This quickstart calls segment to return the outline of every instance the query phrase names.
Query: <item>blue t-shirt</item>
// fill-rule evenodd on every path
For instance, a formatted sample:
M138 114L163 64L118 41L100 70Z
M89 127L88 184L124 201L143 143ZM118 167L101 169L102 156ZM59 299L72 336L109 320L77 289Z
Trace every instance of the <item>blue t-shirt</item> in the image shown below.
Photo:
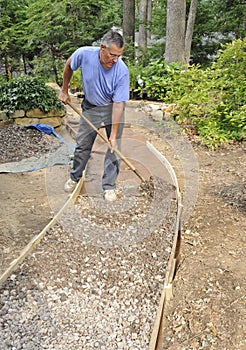
M74 70L81 68L82 74L82 81L85 98L88 101L92 104L97 106L106 105L115 102L123 102L129 99L129 72L127 67L121 58L109 69L105 69L100 63L99 56L100 48L96 47L81 47L74 52L71 57L71 69Z

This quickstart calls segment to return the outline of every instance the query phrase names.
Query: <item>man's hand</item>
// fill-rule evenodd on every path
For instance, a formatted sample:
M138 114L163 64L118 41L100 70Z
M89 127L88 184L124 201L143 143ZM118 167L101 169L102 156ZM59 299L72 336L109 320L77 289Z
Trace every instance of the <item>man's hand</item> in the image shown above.
M118 150L117 140L115 139L111 139L111 137L109 140L110 144L110 148L112 154L117 148Z
M58 97L61 102L65 104L66 104L71 101L69 94L65 92L61 91Z

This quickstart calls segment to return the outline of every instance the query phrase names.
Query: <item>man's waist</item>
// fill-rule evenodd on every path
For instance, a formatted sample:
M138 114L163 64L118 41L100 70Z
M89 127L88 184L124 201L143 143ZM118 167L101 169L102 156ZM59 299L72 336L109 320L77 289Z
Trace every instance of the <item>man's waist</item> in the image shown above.
M98 107L98 106L91 103L85 98L84 98L82 102L82 109L83 111L86 110Z

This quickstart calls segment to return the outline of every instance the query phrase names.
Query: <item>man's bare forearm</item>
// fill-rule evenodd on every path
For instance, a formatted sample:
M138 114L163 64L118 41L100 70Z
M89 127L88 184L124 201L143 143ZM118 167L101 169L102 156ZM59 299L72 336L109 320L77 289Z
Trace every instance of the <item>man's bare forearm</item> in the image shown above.
M71 60L71 58L69 58L66 62L63 73L63 82L60 95L59 94L59 98L63 103L67 103L70 99L68 92L70 81L72 77L73 73L73 71L70 66Z
M112 127L111 132L110 139L115 140L116 140L119 127L122 121L122 117L124 108L124 102L115 102L113 103L112 116Z

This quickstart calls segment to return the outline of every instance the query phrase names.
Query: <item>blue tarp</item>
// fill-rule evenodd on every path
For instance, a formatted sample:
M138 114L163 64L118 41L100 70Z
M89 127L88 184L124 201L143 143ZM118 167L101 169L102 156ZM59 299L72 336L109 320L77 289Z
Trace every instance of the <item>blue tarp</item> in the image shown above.
M55 136L62 142L66 144L67 144L71 145L66 141L55 131L53 127L47 124L43 124L41 123L35 124L36 123L23 127L26 128L34 128L44 133L49 135L53 134Z

